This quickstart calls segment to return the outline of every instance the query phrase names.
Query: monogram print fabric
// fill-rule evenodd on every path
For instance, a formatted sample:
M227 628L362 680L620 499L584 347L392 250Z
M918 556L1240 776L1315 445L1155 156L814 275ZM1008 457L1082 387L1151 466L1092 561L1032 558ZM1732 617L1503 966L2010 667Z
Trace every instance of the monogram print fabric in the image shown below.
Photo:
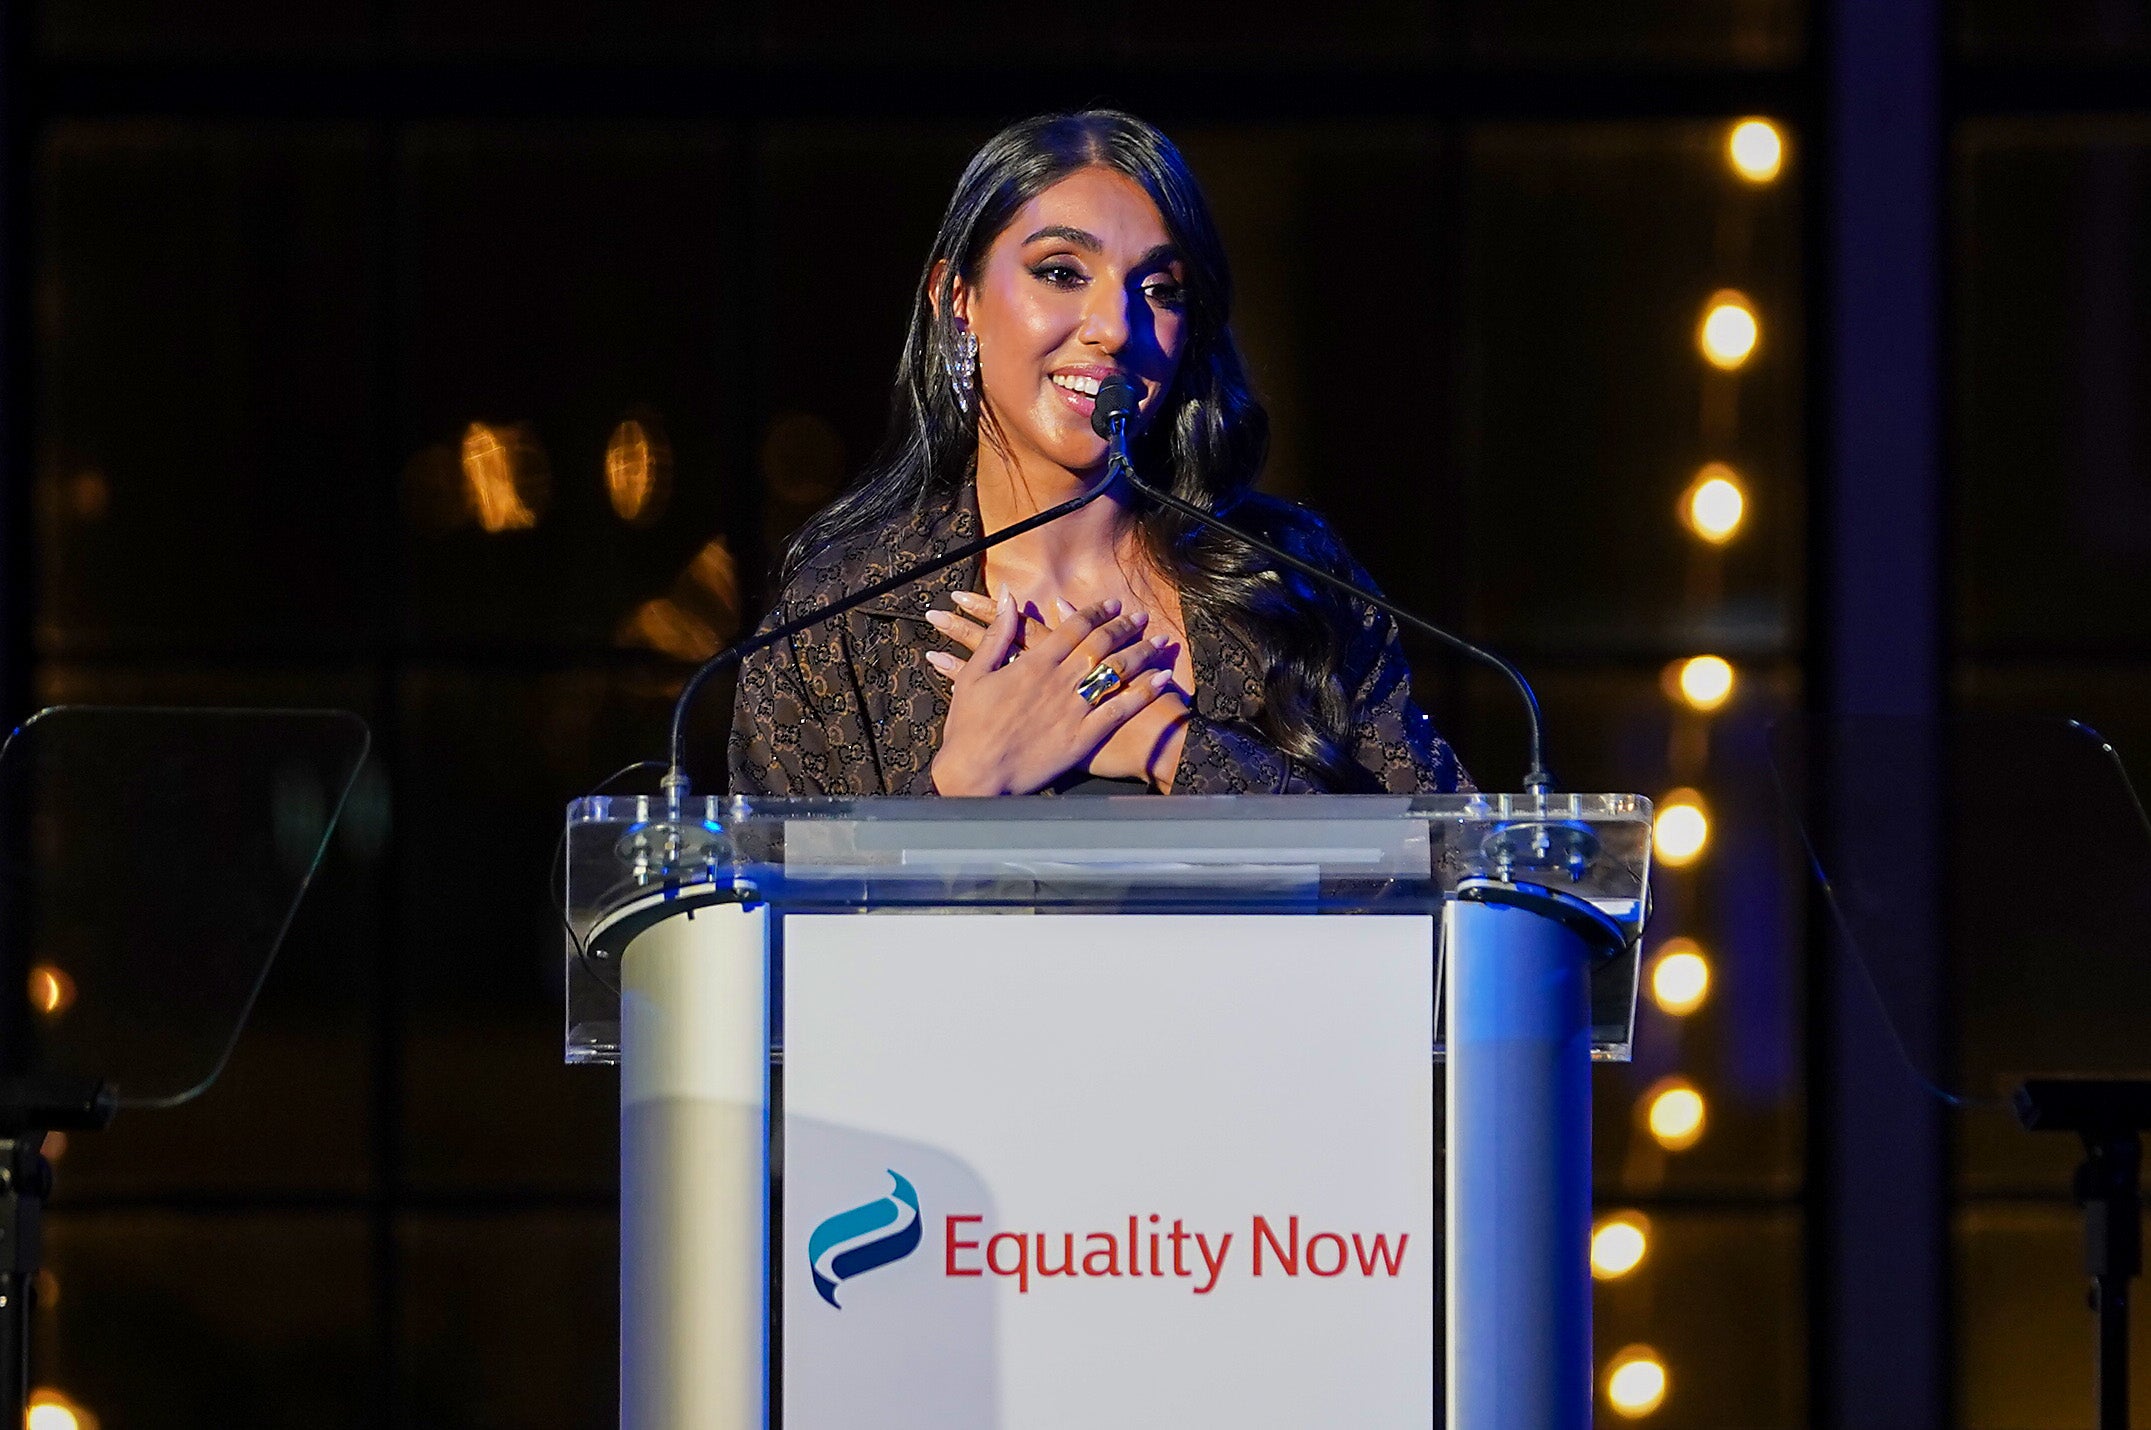
M982 591L982 561L972 557L750 657L741 668L728 752L732 793L790 796L933 795L931 767L948 707L948 683L923 658L930 649L966 654L926 622L928 609L952 610L951 591ZM1229 630L1191 608L1186 632L1196 679L1190 726L1172 787L1174 794L1321 793L1323 784L1261 733L1262 681L1254 653ZM1353 756L1390 793L1442 792L1471 788L1451 749L1411 700L1408 672L1392 620L1370 609L1343 677L1353 693ZM778 623L979 535L975 491L967 486L886 529L822 550L790 583L764 624Z

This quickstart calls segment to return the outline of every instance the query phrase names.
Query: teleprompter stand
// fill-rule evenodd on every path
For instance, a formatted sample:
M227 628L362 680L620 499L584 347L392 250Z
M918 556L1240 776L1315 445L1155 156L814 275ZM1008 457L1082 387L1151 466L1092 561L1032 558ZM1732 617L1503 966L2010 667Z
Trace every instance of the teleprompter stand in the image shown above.
M2128 1308L2130 1284L2142 1271L2142 1136L2151 1126L2151 1045L2143 1036L2144 1009L2151 1006L2151 959L2144 955L2144 930L2151 925L2151 817L2116 749L2088 725L2061 719L1959 715L1946 719L1866 715L1782 722L1771 741L1782 791L1800 816L1831 919L1879 1002L1909 1077L1963 1117L2011 1113L2025 1131L2074 1133L2085 1150L2072 1188L2083 1219L2090 1306L2097 1319L2096 1400L2100 1430L2126 1430L2129 1421ZM2052 883L2066 891L2037 899L1996 901L1995 891Z
M2142 1134L2151 1128L2151 1080L2029 1079L2018 1087L2012 1103L2025 1130L2071 1132L2080 1135L2086 1154L2074 1177L2074 1197L2084 1216L2085 1270L2091 1281L2087 1302L2098 1318L2097 1394L2099 1430L2127 1430L2129 1419L2129 1283L2142 1273Z
M31 1393L30 1343L42 1254L42 1224L54 1177L42 1147L48 1134L103 1131L121 1108L169 1108L199 1096L220 1074L343 807L369 744L364 724L343 712L67 707L39 712L0 747L0 978L14 1001L0 1016L0 1423L23 1426ZM23 1000L33 982L50 994L34 1007Z
M8 1424L24 1424L29 1393L29 1342L42 1250L42 1210L52 1190L52 1171L40 1148L47 1133L103 1130L110 1123L119 1106L113 1089L98 1080L51 1076L0 1079L0 1415L12 1416Z

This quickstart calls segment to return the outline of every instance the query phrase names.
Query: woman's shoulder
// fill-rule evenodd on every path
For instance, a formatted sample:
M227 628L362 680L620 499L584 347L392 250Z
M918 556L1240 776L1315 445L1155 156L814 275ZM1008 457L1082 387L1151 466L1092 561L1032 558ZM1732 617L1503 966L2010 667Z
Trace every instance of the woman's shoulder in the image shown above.
M1232 505L1228 517L1235 525L1307 562L1362 586L1369 586L1369 575L1351 556L1342 539L1316 511L1297 502L1267 493L1248 492Z
M816 540L809 527L809 546L786 561L787 572L771 616L793 614L883 579L906 566L926 560L966 533L955 531L964 523L965 511L958 495L928 499L882 518L845 528Z

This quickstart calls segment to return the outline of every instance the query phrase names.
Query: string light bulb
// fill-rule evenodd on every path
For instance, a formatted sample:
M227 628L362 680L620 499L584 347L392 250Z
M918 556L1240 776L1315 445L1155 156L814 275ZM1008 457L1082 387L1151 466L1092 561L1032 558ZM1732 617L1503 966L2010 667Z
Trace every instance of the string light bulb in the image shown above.
M1709 837L1709 819L1701 795L1690 789L1679 789L1668 794L1658 805L1653 827L1653 850L1659 861L1673 867L1682 867L1695 861L1703 852Z
M1759 118L1749 118L1736 123L1729 132L1727 142L1727 159L1737 175L1753 184L1765 184L1775 179L1781 171L1784 157L1784 145L1781 133L1770 121Z
M1740 368L1752 355L1760 340L1759 319L1746 296L1734 290L1726 289L1715 293L1708 302L1698 332L1699 345L1706 359L1716 367L1728 371Z
M1700 945L1691 938L1675 937L1661 945L1651 970L1650 989L1653 1001L1662 1011L1674 1016L1685 1016L1700 1007L1707 997L1711 980L1710 965Z
M1745 515L1746 497L1738 471L1723 462L1711 462L1701 468L1681 498L1680 513L1683 523L1698 537L1714 545L1723 544L1736 535Z
M1646 1093L1644 1102L1645 1124L1653 1137L1666 1151L1684 1151L1699 1142L1705 1130L1707 1108L1701 1093L1684 1079L1672 1077L1662 1080Z
M1605 1383L1606 1400L1615 1412L1627 1418L1636 1419L1650 1415L1663 1404L1669 1387L1666 1368L1656 1352L1647 1346L1635 1345L1620 1351L1610 1363Z
M1619 1212L1602 1219L1594 1229L1590 1246L1590 1262L1594 1278L1601 1280L1617 1279L1636 1269L1644 1259L1648 1249L1648 1221L1639 1212Z
M1730 698L1735 684L1735 671L1727 661L1715 655L1701 655L1672 663L1669 683L1679 699L1693 709L1705 713L1715 711Z

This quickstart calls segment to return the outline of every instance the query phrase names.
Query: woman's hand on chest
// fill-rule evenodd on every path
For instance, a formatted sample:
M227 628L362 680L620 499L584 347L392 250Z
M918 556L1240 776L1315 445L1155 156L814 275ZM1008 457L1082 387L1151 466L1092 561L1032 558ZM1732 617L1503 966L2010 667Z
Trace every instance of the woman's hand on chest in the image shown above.
M1184 635L1156 612L1137 612L1131 608L1124 614L1145 620L1144 632L1156 654L1149 658L1158 669L1171 668L1172 681L1079 763L1084 772L1101 778L1142 780L1163 792L1170 792L1184 738L1194 681L1191 655ZM942 612L934 624L943 634L975 653L983 643L997 608L995 603L978 593L960 592L951 595L961 614ZM1067 621L1080 615L1077 607L1065 599L1053 599L1043 612L1035 600L1019 606L1022 621L1019 650L1051 639Z
M1006 591L984 623L947 611L929 616L936 628L973 653L968 661L942 651L927 652L926 660L951 683L948 711L931 770L936 789L947 795L1031 794L1095 757L1118 733L1172 688L1163 644L1147 639L1142 613L1123 613L1118 600L1093 605L1037 632L1019 649L1024 620Z

